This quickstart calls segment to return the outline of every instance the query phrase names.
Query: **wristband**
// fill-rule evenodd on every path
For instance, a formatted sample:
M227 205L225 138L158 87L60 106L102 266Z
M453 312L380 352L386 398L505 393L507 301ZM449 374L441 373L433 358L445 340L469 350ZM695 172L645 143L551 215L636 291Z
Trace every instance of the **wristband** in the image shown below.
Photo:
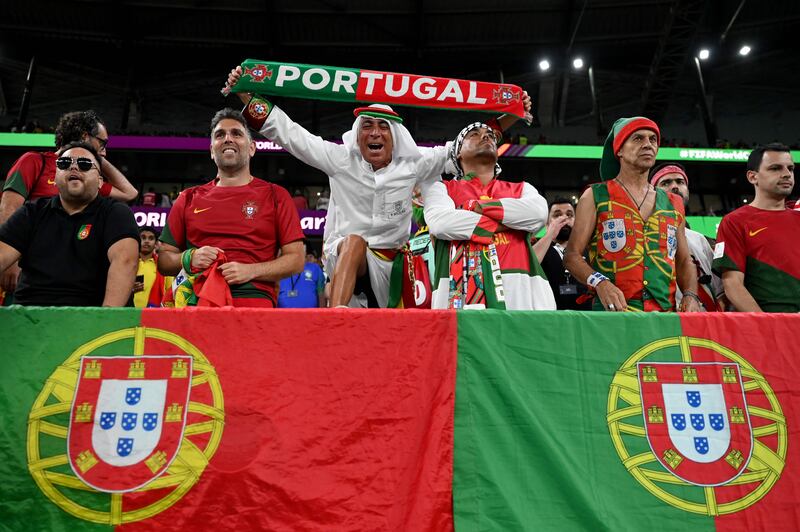
M684 300L687 296L688 297L694 298L702 307L702 302L697 294L691 291L685 291L681 293Z
M182 253L181 258L181 264L183 269L188 273L193 273L193 268L192 270L191 262L193 255L195 251L195 248L189 248Z
M274 106L269 101L264 98L257 95L254 95L242 111L243 116L251 129L256 131L260 131L267 119L269 114Z
M595 271L587 278L586 284L591 287L595 288L602 282L610 279L604 275L600 273Z

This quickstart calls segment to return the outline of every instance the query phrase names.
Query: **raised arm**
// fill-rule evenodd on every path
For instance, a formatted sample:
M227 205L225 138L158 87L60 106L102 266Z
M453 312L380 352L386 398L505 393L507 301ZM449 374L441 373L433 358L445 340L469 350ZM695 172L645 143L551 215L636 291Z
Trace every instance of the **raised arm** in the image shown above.
M255 111L256 100L251 100L249 93L238 93L240 99L245 105L243 112L244 116L251 128L259 132L264 136L280 145L294 156L305 163L322 171L330 176L337 174L339 169L344 165L348 155L345 147L325 140L318 136L314 135L298 124L294 122L280 109L270 103L265 99L260 99L267 108L264 112L268 113L266 117L258 115ZM237 66L229 73L227 84L232 87L237 83L242 74L241 66Z
M505 114L498 117L498 122L503 130L505 131L519 120L520 118L513 115ZM523 91L523 103L526 114L530 114L532 105L530 97L527 92L528 91Z
M104 157L100 157L101 173L106 182L112 187L108 195L112 198L118 200L125 202L131 201L138 196L138 191L128 180L125 175Z

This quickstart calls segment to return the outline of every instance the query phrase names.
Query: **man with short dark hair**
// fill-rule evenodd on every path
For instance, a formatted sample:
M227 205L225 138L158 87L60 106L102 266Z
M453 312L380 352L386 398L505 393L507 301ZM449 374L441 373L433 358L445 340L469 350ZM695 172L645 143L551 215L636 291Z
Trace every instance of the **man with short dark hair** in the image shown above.
M648 174L655 162L661 133L656 123L645 117L619 118L614 124L605 142L600 168L601 183L594 184L584 192L578 203L575 221L565 255L565 263L572 276L595 290L594 310L621 311L675 311L676 279L684 295L680 311L702 311L697 293L697 277L690 257L686 240L683 202L680 198L648 183ZM582 255L589 246L589 263Z
M558 310L590 310L591 302L585 297L586 291L585 286L574 278L564 266L564 254L574 222L575 211L571 200L563 197L557 197L550 203L546 233L534 243L533 250L539 260L551 286Z
M543 226L547 213L547 203L533 186L526 182L513 182L497 179L500 170L497 151L498 133L488 124L477 122L464 127L454 141L452 155L457 179L436 182L422 188L425 220L428 224L430 235L436 239L434 258L436 264L431 309L462 309L555 310L556 306L552 291L530 244L531 235Z
M160 307L163 300L165 285L164 278L157 270L158 255L156 251L156 244L158 237L157 231L150 227L144 227L139 230L140 244L137 278L133 288L133 305L138 308L153 307Z
M787 208L786 201L793 189L795 167L789 148L781 143L756 147L748 157L746 177L755 189L755 197L752 202L725 216L719 226L713 264L714 270L721 274L726 296L737 311L756 312L800 312L800 239L800 212Z
M0 200L0 224L4 223L26 200L31 201L41 197L51 197L59 194L55 179L56 167L54 162L67 144L77 142L89 143L98 154L99 172L104 181L99 190L100 196L106 196L123 201L129 201L135 198L138 192L121 172L106 159L106 146L108 142L108 133L103 122L93 110L66 113L60 118L55 130L55 152L30 151L23 154L14 164L8 173ZM18 266L12 264L0 278L0 288L12 293L16 286L20 271Z
M19 259L23 270L15 294L15 303L26 305L52 306L124 306L129 300L134 281L138 251L138 231L132 212L126 205L99 195L101 182L99 157L91 145L83 143L66 144L56 162L55 181L59 196L27 202L0 227L0 273Z
M716 311L718 307L717 299L723 296L722 280L712 272L713 251L707 238L702 234L691 229L687 221L685 230L687 242L692 261L696 268L698 281L698 295L705 311ZM689 200L689 179L684 167L677 163L667 162L654 167L650 173L650 181L651 185L680 196L683 200L684 208L688 208ZM678 288L676 292L676 303L680 305L682 298L682 294Z
M275 308L277 301L276 282L303 269L303 235L298 214L287 191L281 187L255 177L250 174L250 161L257 150L241 112L226 108L216 113L211 122L210 154L218 169L217 177L209 183L184 190L173 205L162 233L158 269L163 275L176 275L183 269L189 274L199 274L228 286L233 306Z

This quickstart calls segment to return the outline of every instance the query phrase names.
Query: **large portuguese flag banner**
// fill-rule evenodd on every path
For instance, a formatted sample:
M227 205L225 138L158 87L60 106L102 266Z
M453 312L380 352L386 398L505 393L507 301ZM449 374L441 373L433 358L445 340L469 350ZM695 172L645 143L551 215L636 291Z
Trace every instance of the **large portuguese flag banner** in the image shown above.
M67 530L120 528L124 530L559 530L795 530L800 528L797 426L800 406L800 353L795 340L800 315L679 315L486 311L185 309L177 310L0 308L0 530Z

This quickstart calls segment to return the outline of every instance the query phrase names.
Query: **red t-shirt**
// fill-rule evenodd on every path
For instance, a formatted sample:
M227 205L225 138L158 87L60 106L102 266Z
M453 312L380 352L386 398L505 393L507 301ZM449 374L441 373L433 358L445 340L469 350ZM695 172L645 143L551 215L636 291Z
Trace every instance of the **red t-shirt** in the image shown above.
M763 310L777 312L800 312L800 245L800 212L788 209L778 211L764 210L746 205L725 216L719 226L712 268L721 275L725 270L737 270L745 274L745 286Z
M58 155L54 152L30 152L24 154L17 160L8 173L3 190L12 190L18 193L27 200L34 200L41 197L51 197L59 194L55 182L55 161Z
M170 212L160 240L181 249L213 246L222 249L230 262L257 263L275 260L279 247L304 238L298 214L288 193L284 188L259 179L254 179L250 184L233 187L216 186L216 181L184 190L177 198ZM275 283L254 282L231 286L233 298L252 298L265 297L277 301Z

